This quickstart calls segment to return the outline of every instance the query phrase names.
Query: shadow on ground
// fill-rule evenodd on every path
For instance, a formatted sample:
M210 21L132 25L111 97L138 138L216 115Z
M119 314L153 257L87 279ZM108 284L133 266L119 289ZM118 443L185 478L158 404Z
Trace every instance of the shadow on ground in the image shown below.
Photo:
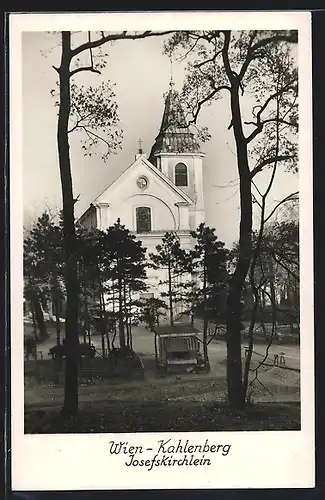
M300 430L300 407L298 403L276 404L256 404L239 413L231 413L224 404L200 404L182 401L181 403L174 402L167 405L163 403L123 404L123 406L112 403L98 404L82 404L78 417L67 419L61 417L58 409L54 408L43 410L30 409L25 412L25 433L39 434L70 433L113 433L174 431L181 432L216 431Z

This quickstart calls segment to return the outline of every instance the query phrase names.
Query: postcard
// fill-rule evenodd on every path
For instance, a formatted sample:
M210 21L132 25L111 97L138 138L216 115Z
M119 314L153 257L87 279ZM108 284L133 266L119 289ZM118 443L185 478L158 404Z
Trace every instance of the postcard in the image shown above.
M10 14L10 86L11 353L12 394L11 411L12 488L17 491L151 489L309 488L315 485L314 440L314 356L313 279L311 17L309 12L163 12L139 13Z

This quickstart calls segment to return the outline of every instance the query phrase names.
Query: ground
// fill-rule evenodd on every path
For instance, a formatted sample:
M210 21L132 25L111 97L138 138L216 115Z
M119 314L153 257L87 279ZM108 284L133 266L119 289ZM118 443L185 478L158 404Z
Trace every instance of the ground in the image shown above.
M58 414L63 402L63 393L62 384L57 384L50 380L35 382L33 361L28 362L28 366L25 370L25 418L26 432L68 432L72 425L74 432L105 431L125 432L147 430L197 430L274 429L298 429L300 424L300 410L299 406L300 390L299 345L273 345L270 349L266 362L259 369L257 378L254 382L255 372L251 372L251 384L250 397L253 404L241 418L230 414L225 406L226 394L226 346L223 339L213 340L209 346L209 355L211 370L209 374L179 373L165 374L155 369L153 333L140 326L133 329L133 347L143 362L145 376L143 380L82 380L80 387L80 404L81 414L78 421L68 424L58 420ZM53 361L48 359L48 350L55 342L55 336L38 346L44 360L37 365L52 366ZM252 368L257 367L265 355L266 344L258 344L254 349ZM274 354L284 353L286 367L273 366ZM100 337L93 336L93 342L99 351L101 346ZM44 418L46 414L49 430L44 429ZM243 361L245 358L245 350L243 345Z

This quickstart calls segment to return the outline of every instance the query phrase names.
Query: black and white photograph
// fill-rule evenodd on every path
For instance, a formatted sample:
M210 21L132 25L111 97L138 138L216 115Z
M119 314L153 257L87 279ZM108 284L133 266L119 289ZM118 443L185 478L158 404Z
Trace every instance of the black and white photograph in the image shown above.
M270 485L284 486L294 456L305 475L295 480L312 482L312 455L312 420L313 402L312 212L311 115L308 38L311 23L307 13L259 14L240 19L241 13L214 13L214 22L202 14L206 22L180 22L180 17L170 13L170 24L158 13L144 23L145 14L120 14L116 24L112 13L92 24L87 14L81 15L80 28L73 15L43 15L47 22L36 27L37 15L20 15L20 24L10 43L19 45L19 67L11 81L13 108L21 112L10 141L20 141L16 164L11 163L12 186L11 205L17 215L11 264L18 276L13 287L12 325L19 329L12 359L13 384L22 391L13 396L13 414L19 429L12 440L37 444L41 449L25 462L35 463L37 454L44 470L57 443L70 443L64 460L77 456L77 464L100 460L89 443L94 439L131 486L153 487L158 476L162 487L212 487L224 486L225 477L210 479L217 474L229 476L229 487L245 487L264 479L247 477L245 462L259 450L262 462L276 468ZM106 478L95 487L118 488L118 478ZM232 467L240 459L242 472L230 481Z

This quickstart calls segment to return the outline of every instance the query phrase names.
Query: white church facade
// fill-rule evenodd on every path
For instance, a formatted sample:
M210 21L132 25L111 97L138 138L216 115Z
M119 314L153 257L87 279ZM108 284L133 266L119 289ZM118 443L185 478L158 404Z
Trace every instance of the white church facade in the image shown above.
M171 86L165 101L165 107L159 133L149 155L145 155L140 148L132 164L93 201L90 206L79 219L82 226L88 229L98 228L104 231L119 219L137 238L141 240L148 253L153 253L167 230L178 233L182 247L186 249L192 248L194 241L190 234L190 230L195 230L205 219L203 187L203 162L204 156L194 134L187 125L180 105L178 93ZM148 270L148 292L158 296L157 286L159 281L166 279L163 271Z

